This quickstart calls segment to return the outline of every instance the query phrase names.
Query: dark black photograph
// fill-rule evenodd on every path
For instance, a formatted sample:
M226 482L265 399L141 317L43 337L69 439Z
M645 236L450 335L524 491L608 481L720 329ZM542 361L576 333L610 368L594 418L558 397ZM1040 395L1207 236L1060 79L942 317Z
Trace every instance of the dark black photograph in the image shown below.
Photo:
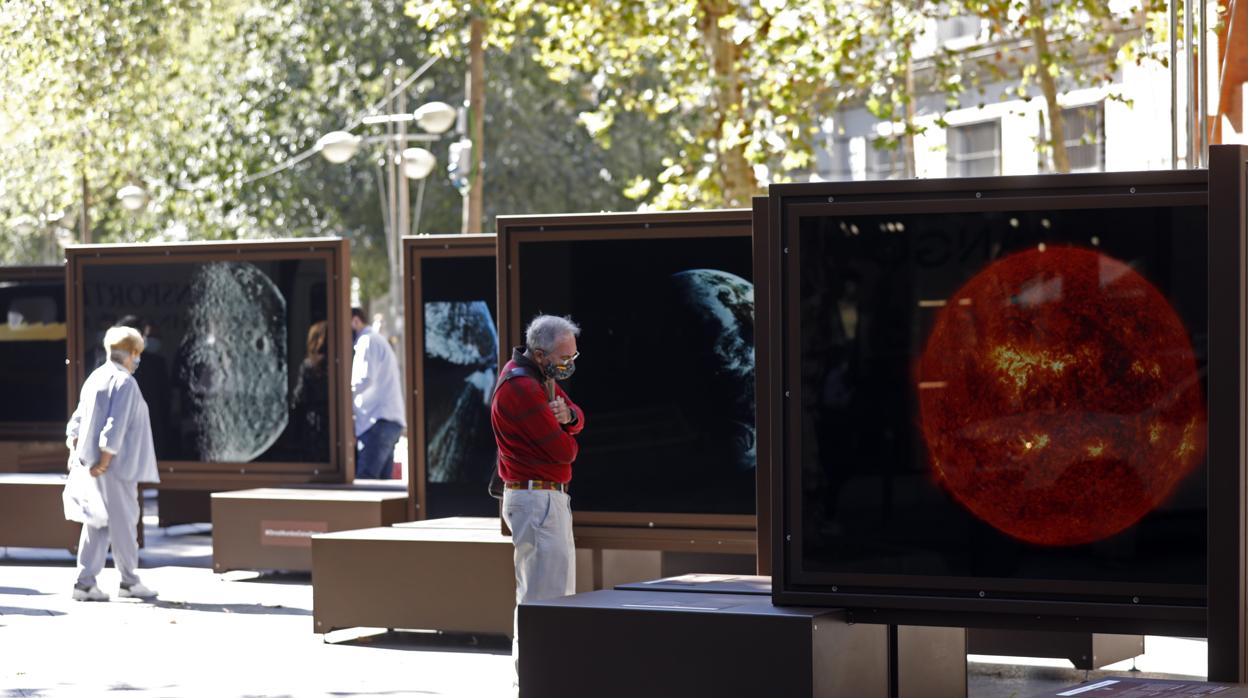
M1207 239L1205 209L1191 206L808 217L800 219L800 342L801 362L800 541L803 579L849 586L862 582L901 587L940 576L980 589L1019 590L1028 580L1093 582L1085 594L1175 584L1195 595L1206 575Z
M586 414L586 427L578 438L580 453L574 466L572 494L575 510L590 511L750 515L755 509L756 432L754 410L754 299L750 237L704 237L524 242L520 246L520 317L524 322L541 313L569 315L580 325L578 372L563 387Z
M497 515L497 502L487 495L487 487L496 464L496 450L490 423L490 401L496 376L499 351L495 313L495 258L491 257L424 257L421 261L421 291L423 302L423 377L424 381L426 517Z

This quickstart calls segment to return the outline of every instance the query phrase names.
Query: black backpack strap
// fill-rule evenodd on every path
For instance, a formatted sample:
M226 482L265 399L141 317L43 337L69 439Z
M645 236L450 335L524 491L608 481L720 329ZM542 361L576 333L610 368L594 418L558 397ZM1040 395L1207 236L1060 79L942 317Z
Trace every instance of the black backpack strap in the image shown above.
M491 395L491 404L498 390L509 380L519 377L529 377L541 384L541 379L528 367L516 366L500 375ZM491 497L501 500L503 496L504 483L498 471L497 460L487 490Z
M491 395L491 402L493 397L502 386L505 383L511 379L524 376L536 380L540 385L542 381L537 374L527 367L520 366L516 366L501 374L495 386Z

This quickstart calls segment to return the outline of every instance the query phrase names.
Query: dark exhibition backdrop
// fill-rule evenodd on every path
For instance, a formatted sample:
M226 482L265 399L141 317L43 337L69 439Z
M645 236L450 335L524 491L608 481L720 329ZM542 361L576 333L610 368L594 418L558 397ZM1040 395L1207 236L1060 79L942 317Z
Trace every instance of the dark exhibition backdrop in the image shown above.
M862 574L899 585L978 585L992 589L993 580L1051 580L1189 585L1197 597L1205 578L1207 472L1204 458L1207 343L1207 244L1205 207L1174 207L807 217L800 219L801 424L800 483L801 573L806 581L851 580ZM973 357L987 356L1032 393L1005 395L971 367ZM1140 386L1135 394L1107 395L1114 385ZM947 332L934 337L942 312L948 317Z
M426 456L425 515L428 519L449 516L498 516L498 504L486 492L497 459L490 420L489 401L497 374L498 343L496 318L495 263L493 255L465 257L419 257L421 294L424 323L423 362Z
M0 424L33 423L58 423L62 428L68 417L64 400L66 382L65 367L66 344L65 283L62 279L22 279L0 280L0 310L4 311L0 328L0 385L5 385L9 398L0 401Z
M577 374L563 385L587 416L587 429L581 434L572 491L575 510L707 514L754 514L755 463L753 297L750 237L726 237L521 241L519 248L519 311L524 324L540 313L571 315L582 327Z

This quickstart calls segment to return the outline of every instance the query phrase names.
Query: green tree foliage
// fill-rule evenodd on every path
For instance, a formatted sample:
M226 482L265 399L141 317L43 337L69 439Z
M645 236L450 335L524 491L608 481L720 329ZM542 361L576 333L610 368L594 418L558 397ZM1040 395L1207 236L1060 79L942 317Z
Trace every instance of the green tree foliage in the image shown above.
M366 298L384 293L388 277L378 179L379 147L365 147L343 166L307 154L322 134L346 127L363 136L383 132L352 120L392 90L400 60L408 72L426 61L438 33L422 30L404 11L402 0L318 2L314 0L42 0L0 5L0 57L11 70L0 71L0 155L8 166L0 170L0 263L51 262L60 258L54 234L77 241L85 171L93 241L182 240L341 235L353 240L353 273L362 279ZM528 50L508 52L492 48L487 143L488 214L605 210L628 207L620 182L655 166L661 152L643 135L648 125L638 121L634 147L605 150L575 124L584 99L550 80ZM462 199L445 176L447 137L432 147L440 163L428 179L421 225L422 232L458 232ZM463 65L444 58L410 87L409 107L435 100L463 102ZM134 182L152 195L147 209L135 215L116 205L116 191Z
M1164 0L1145 0L1134 4L1106 2L1102 0L952 0L941 10L986 19L988 52L978 46L955 51L943 50L935 63L951 105L968 90L974 90L983 100L986 96L985 82L1005 83L1000 99L1033 99L1037 91L1046 103L1047 135L1037 145L1051 154L1054 170L1067 173L1071 168L1065 147L1066 134L1059 94L1073 89L1113 85L1125 61L1140 63L1155 56L1148 49L1157 42L1167 6ZM1121 95L1111 94L1110 99L1121 99Z
M829 2L786 0L427 0L11 0L0 5L0 199L0 263L50 261L60 257L55 238L76 238L85 185L92 238L97 241L164 240L340 235L352 238L356 270L371 297L387 287L376 150L365 148L344 166L308 154L322 134L339 128L371 133L352 119L393 89L398 65L409 71L435 54L442 59L411 88L409 104L463 101L468 21L475 16L487 20L486 216L520 213L746 205L763 183L809 172L825 119L849 105L865 105L877 118L902 124L894 139L915 134L915 95L945 94L948 108L969 102L991 82L1010 84L1000 98L1044 96L1053 114L1061 91L1110 82L1123 61L1146 55L1159 0L1120 14L1093 0L930 0ZM991 51L938 51L935 56L915 56L915 46L933 19L955 14L988 19ZM458 231L462 201L445 176L447 138L433 148L441 163L428 180L421 231ZM141 184L152 197L145 211L132 215L118 207L115 193L126 184ZM1061 133L1060 120L1049 119L1051 133Z
M628 192L656 208L743 206L761 190L760 181L783 178L785 172L809 168L819 119L856 95L868 80L857 71L867 58L854 30L856 8L850 3L716 0L572 0L535 3L534 15L542 20L538 58L556 80L587 88L594 106L580 115L583 125L604 143L616 142L620 114L639 113L670 124L674 145L657 177L633 180Z

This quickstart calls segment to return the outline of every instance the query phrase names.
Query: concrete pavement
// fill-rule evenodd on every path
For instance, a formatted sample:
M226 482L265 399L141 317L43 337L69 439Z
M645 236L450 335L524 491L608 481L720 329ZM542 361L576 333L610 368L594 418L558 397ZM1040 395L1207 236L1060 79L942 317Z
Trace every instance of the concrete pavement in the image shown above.
M312 589L309 575L213 574L210 529L207 525L157 529L154 514L147 512L147 544L141 553L143 581L162 593L155 603L116 599L118 575L110 566L100 577L101 588L114 597L109 603L76 603L69 598L75 575L72 557L66 551L0 549L0 696L104 696L124 691L127 696L282 696L318 698L332 696L438 696L452 698L512 697L510 646L506 638L453 636L430 633L380 633L376 628L333 633L329 644L312 630ZM969 665L970 698L1018 698L1130 670L1132 661L1101 672L1075 671L1066 661L972 656ZM1145 655L1133 662L1145 675L1174 678L1202 677L1205 672L1204 641L1149 637Z

